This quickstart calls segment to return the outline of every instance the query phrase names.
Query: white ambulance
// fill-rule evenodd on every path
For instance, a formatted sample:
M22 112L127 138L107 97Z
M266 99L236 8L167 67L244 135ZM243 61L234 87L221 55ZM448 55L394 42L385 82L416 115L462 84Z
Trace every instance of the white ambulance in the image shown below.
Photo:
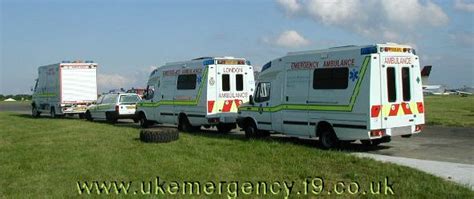
M250 97L249 103L243 104L239 109L238 125L244 129L247 136L254 136L260 133L279 133L302 138L319 138L322 148L330 148L335 147L342 142L350 142L358 140L367 145L377 145L381 143L390 141L391 136L399 136L408 137L413 134L420 132L425 121L421 78L419 60L414 49L409 46L389 43L364 46L346 46L320 50L289 53L285 56L274 60L264 65L259 75L255 94Z
M190 131L197 130L202 126L208 128L215 125L220 132L228 132L236 127L237 110L240 105L249 99L249 95L253 93L255 86L253 72L253 68L248 61L242 58L226 57L204 57L189 61L169 63L156 69L151 73L144 96L144 100L137 104L137 116L142 127L146 127L153 123L164 123L177 124L179 129L185 131Z
M52 117L61 116L65 114L71 115L74 114L79 114L81 118L83 117L87 107L89 105L97 100L97 82L96 75L97 63L90 61L64 61L61 63L54 64L38 67L38 78L33 89L32 108L32 117L38 117L42 113L49 113Z

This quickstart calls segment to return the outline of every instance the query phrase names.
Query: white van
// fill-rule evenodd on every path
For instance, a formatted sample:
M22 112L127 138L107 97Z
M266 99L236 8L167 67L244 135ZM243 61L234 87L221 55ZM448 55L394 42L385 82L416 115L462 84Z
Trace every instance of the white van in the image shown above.
M274 60L264 65L259 75L256 91L250 98L249 103L243 104L239 109L238 125L244 129L247 136L254 136L260 133L279 133L304 138L313 138L318 137L322 147L329 148L337 146L341 141L348 142L359 140L364 144L375 145L390 141L391 136L400 136L408 137L413 134L420 132L425 120L419 59L414 50L411 46L389 43L365 46L346 46L320 50L289 53L285 56Z
M117 122L118 119L131 119L135 121L133 122L138 122L135 115L136 109L136 103L140 101L141 99L139 95L134 93L108 93L100 96L96 103L90 105L85 113L85 118L90 121L97 119L104 119L108 122L113 124Z
M253 68L248 61L242 58L226 57L204 57L189 61L169 63L154 70L150 75L144 96L144 100L137 104L137 116L142 127L146 127L153 123L164 123L177 124L179 129L185 131L191 131L199 129L202 126L207 127L216 126L220 132L228 132L236 127L237 110L240 105L249 99L249 95L253 93L255 86L253 72Z
M66 114L78 114L81 118L83 117L87 107L89 105L97 100L97 79L96 75L97 63L90 61L64 61L61 63L54 64L38 67L38 76L33 91L32 104L32 113L33 117L38 117L43 112L49 113L53 117L60 116Z

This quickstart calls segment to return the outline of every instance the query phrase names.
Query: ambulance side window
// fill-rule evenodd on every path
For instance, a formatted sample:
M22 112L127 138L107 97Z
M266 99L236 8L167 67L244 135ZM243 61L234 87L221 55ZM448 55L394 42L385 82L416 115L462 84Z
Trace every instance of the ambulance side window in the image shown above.
M394 102L397 100L396 91L396 85L395 68L393 67L388 67L387 70L387 91L388 101L390 102Z
M96 102L97 104L101 104L102 101L104 97L104 95L103 95L99 97Z
M349 69L347 68L318 68L320 69L315 69L313 75L313 89L347 89L348 85L348 79Z
M257 85L256 93L255 102L264 102L269 100L270 98L270 94L271 84L268 82L262 82Z
M228 74L223 74L221 80L222 78L222 91L230 91L230 75Z
M189 74L185 75L180 75L178 76L177 89L180 90L194 90L196 87L196 83L197 75L195 74Z
M149 100L153 98L154 94L154 87L153 85L149 85L148 87L147 85L147 88L145 92L146 92L145 95L145 100Z

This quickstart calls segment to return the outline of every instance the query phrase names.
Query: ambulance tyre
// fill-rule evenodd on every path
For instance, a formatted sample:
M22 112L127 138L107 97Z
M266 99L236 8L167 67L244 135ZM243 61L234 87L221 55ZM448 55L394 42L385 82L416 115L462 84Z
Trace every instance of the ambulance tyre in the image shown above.
M217 127L218 132L223 133L228 133L233 129L233 125L227 124L219 124L215 127Z
M139 112L138 115L138 121L141 128L148 128L151 124L151 122L147 120L146 116L143 112Z
M33 104L32 109L32 117L36 118L40 116L41 112L39 112L35 104Z
M148 129L141 129L140 132L140 140L144 142L153 143L164 143L173 141L178 139L179 137L179 132L174 128L152 128Z
M337 137L332 129L328 128L327 128L323 130L322 130L319 135L319 142L320 144L323 149L329 149L338 147L340 143L339 139Z
M253 138L257 136L258 129L257 128L255 124L253 123L255 122L250 121L245 125L244 129L245 135L248 138Z
M92 123L93 119L91 115L90 111L86 111L85 115L84 116L87 121L91 121Z
M179 131L190 132L194 132L199 130L200 128L200 126L192 126L189 121L186 115L184 114L180 114L178 121L178 129Z
M85 114L84 113L80 113L79 115L78 113L79 119L84 119L85 118Z
M381 142L378 140L360 140L363 145L369 147L373 147L377 146L382 143L383 142Z

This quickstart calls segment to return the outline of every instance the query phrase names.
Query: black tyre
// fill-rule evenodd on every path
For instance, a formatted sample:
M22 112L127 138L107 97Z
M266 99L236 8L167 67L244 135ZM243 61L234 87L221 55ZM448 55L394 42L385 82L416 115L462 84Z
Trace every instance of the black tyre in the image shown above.
M234 127L233 125L227 124L219 124L215 127L217 127L218 132L223 133L229 133Z
M41 112L40 113L35 105L33 105L32 108L32 117L36 118L40 116Z
M93 121L93 118L90 112L91 111L86 111L85 115L84 116L87 121Z
M187 117L184 115L183 115L179 117L178 128L179 131L188 132L194 132L199 130L200 128L200 126L192 126L189 121Z
M57 116L56 112L54 107L52 107L50 111L50 114L51 118L56 118Z
M360 140L363 145L369 147L374 147L379 145L380 144L382 143L378 140Z
M78 113L79 119L85 119L85 114L84 113L80 113L79 115Z
M179 132L177 129L173 128L153 128L149 129L141 129L140 134L140 140L144 142L153 143L164 143L173 141L179 139Z
M330 129L323 129L319 136L319 142L322 148L325 149L329 149L338 147L340 143L339 139L337 137L334 132Z
M133 118L134 123L139 123L139 119L137 118Z
M245 135L248 138L253 138L257 136L258 129L257 129L256 125L252 122L250 122L250 123L246 125L244 129Z
M115 124L117 122L117 118L113 113L107 112L106 115L106 120L108 123Z
M144 113L140 112L138 116L138 121L141 128L148 128L151 124L151 122L147 120L147 119Z

